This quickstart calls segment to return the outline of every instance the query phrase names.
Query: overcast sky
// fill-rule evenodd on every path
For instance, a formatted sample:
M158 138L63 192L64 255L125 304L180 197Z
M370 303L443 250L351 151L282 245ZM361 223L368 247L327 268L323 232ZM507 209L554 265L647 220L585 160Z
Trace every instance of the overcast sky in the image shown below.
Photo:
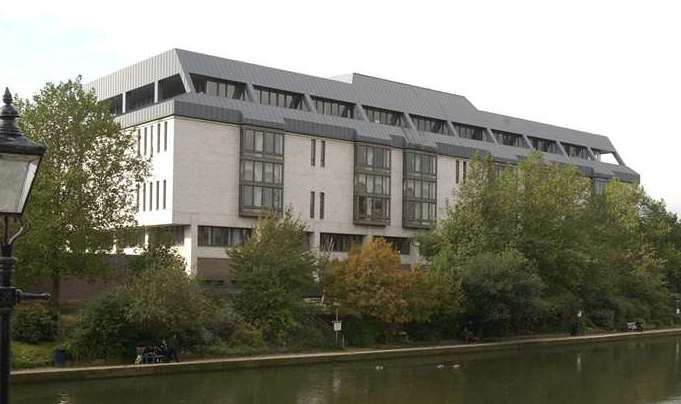
M681 90L681 2L676 0L626 1L532 1L353 1L255 1L139 1L22 1L4 3L0 9L0 35L3 55L0 59L0 84L28 97L48 81L57 81L81 75L88 81L171 48L181 48L318 76L327 77L356 72L463 95L480 109L605 135L614 143L627 165L640 172L645 189L656 198L663 198L671 209L681 214L681 131L679 125Z

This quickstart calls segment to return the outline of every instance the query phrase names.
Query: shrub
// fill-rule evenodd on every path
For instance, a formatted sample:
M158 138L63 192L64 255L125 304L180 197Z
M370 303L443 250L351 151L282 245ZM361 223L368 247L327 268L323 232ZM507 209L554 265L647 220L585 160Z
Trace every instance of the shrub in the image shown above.
M117 289L108 294L99 297L89 304L79 318L78 322L73 334L73 339L69 345L68 350L77 359L100 359L130 357L134 356L134 348L140 336L138 331L128 320L128 313L129 297L124 289Z
M136 329L144 330L147 337L153 341L170 340L180 349L191 349L209 342L213 337L207 327L214 319L216 308L212 302L204 296L197 281L188 277L181 262L177 264L168 264L168 260L163 259L164 265L159 265L153 262L143 270L134 276L131 284L127 287L128 303L126 310L126 320Z
M57 322L54 313L44 305L40 304L24 304L16 307L15 314L11 327L11 335L14 340L35 344L35 343L55 340L57 333Z
M382 328L378 321L370 318L361 318L349 317L343 324L343 332L345 336L347 345L358 347L366 347L373 346L380 341L384 341L384 333Z
M464 294L466 315L477 327L480 332L498 335L506 334L511 331L527 331L533 327L546 309L545 303L542 299L542 293L545 287L542 281L525 258L518 251L510 250L499 254L484 253L474 257L464 264L462 285Z

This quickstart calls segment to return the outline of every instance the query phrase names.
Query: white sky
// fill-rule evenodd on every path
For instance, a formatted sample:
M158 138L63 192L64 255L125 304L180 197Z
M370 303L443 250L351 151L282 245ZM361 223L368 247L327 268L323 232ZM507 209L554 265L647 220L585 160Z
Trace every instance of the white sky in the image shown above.
M627 164L641 173L643 186L656 198L663 198L671 209L681 214L681 133L678 122L681 93L681 4L678 0L620 1L467 1L302 1L289 0L191 1L36 1L22 0L0 5L0 34L3 56L0 60L0 84L27 97L48 81L60 81L83 74L85 82L174 47L325 77L357 72L467 96L480 109L609 136Z

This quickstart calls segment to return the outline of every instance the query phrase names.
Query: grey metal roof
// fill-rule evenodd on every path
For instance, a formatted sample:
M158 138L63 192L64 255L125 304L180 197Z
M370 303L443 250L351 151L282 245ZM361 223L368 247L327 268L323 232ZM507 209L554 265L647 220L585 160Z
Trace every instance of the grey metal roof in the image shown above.
M357 119L350 119L319 114L315 112L287 109L221 97L214 97L196 93L190 79L190 73L245 83L249 86L263 86L331 99L467 124L584 146L607 152L618 153L607 137L477 110L465 97L359 74L353 74L351 83L296 73L177 49L174 49L88 83L100 99L106 99L176 74L180 75L188 92L175 98L117 117L124 128L172 115L184 116L230 123L257 125L310 135L391 145L395 147L424 149L451 156L469 157L476 153L489 154L500 161L516 161L525 157L531 150L451 136L420 132L413 129L388 126ZM626 181L639 181L639 174L625 166L546 153L547 160L576 165L587 175L607 178L616 177Z

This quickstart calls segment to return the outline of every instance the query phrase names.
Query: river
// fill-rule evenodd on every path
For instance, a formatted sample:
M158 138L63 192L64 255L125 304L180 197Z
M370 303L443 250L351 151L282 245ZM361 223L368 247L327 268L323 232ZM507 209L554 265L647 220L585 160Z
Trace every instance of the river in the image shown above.
M547 347L527 347L520 349L455 355L359 362L282 367L132 378L13 386L12 404L158 404L305 403L374 403L378 404L417 403L517 403L528 404L587 403L610 404L645 403L681 403L681 337L655 337L651 338L637 338L627 341Z

